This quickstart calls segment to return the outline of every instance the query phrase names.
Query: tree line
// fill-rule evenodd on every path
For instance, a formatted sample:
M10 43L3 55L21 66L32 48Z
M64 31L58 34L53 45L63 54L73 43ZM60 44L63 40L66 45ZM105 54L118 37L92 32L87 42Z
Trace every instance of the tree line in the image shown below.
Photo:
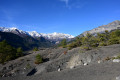
M0 63L4 64L4 63L8 61L13 60L24 55L21 47L17 48L17 49L13 47L6 42L6 40L2 40L4 41L0 42Z
M66 47L70 49L77 47L82 47L84 49L89 50L93 48L101 46L105 46L115 44L120 44L120 30L115 30L110 32L106 30L105 31L104 33L98 33L95 35L93 35L89 33L86 34L86 36L80 37L76 37L76 39L74 41L70 42L67 43L65 39L62 41L61 42L59 45L63 47Z

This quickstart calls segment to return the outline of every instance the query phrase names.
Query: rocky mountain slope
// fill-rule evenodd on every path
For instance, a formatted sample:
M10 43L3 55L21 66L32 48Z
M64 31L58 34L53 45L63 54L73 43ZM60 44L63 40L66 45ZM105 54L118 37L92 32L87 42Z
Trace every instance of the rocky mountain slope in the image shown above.
M106 25L103 25L93 29L89 31L86 31L79 35L79 36L83 36L84 34L84 36L88 33L93 34L100 33L104 33L105 31L106 30L111 31L116 29L120 29L120 21L119 20L115 20L117 21L114 21Z
M79 48L75 48L71 50L68 50L64 48L52 49L48 49L40 50L36 52L30 52L31 54L20 58L16 60L11 61L4 65L5 66L0 65L0 69L3 73L7 73L2 75L3 77L0 78L2 80L9 80L7 79L14 80L40 80L38 79L45 80L84 80L119 80L120 72L119 73L120 67L119 69L120 63L120 59L114 58L112 57L116 57L120 55L120 44L115 44L117 45L113 45L102 47L95 49L87 51L81 51L81 49ZM41 54L44 58L48 58L50 59L46 62L38 65L34 64L35 55L38 55L36 54ZM29 66L27 65L28 63L29 65ZM5 72L8 71L8 73Z
M56 32L48 34L43 33L39 33L35 31L30 32L26 31L23 31L13 27L13 28L0 27L0 31L5 32L10 32L16 34L20 36L30 36L34 38L43 37L46 39L53 41L59 41L63 39L70 39L75 37L73 36L68 34L60 33L56 33Z

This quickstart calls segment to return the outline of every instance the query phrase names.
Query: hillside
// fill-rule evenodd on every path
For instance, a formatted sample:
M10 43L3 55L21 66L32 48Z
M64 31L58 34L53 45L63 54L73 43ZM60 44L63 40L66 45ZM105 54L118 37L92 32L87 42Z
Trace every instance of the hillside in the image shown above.
M51 43L51 42L47 40L42 37L40 37L36 39L33 38L29 36L22 36L22 37L16 34L15 34L8 32L0 32L0 41L6 40L8 43L9 44L14 47L16 48L21 47L24 49L22 50L29 50L34 48L35 47L49 47L53 45L53 43Z
M120 55L120 46L118 43L117 45L113 45L104 47L101 47L97 49L89 50L91 51L80 52L80 48L75 48L71 50L67 51L66 55L65 53L64 55L64 51L68 50L66 49L50 49L40 50L36 52L32 52L32 54L20 58L16 60L11 61L7 64L3 66L1 64L0 70L2 70L2 72L9 71L3 76L7 76L3 78L0 79L3 80L9 80L7 79L16 80L40 80L38 79L47 80L63 80L61 79L70 80L109 80L118 80L115 78L119 78L119 74L120 74L119 70L120 70L119 66L120 66L119 61L120 63L119 58L114 58ZM38 65L34 64L35 57L37 54L41 54L44 58L49 58L50 61L45 62ZM14 76L12 77L7 77L9 76ZM10 68L9 70L6 68ZM68 77L71 76L73 77ZM59 51L59 55L58 53ZM28 65L29 63L29 67Z
M120 80L120 0L0 0L0 80Z
M86 31L79 35L78 37L81 36L85 36L87 33L94 34L94 35L98 33L104 33L106 29L107 30L109 31L109 32L113 30L120 29L120 21L119 20L115 20L117 21L114 21L106 25L103 25L88 31Z
M120 67L119 69L120 63L120 31L119 27L116 28L116 24L118 26L118 22L120 21L116 21L114 22L109 24L109 26L115 27L113 30L113 27L110 31L105 29L105 31L104 32L100 32L95 35L91 33L88 33L83 36L79 37L77 37L72 41L68 42L66 41L68 40L64 39L60 42L59 47L47 47L49 48L44 47L24 52L24 56L20 56L15 59L11 59L11 61L6 61L2 64L0 64L0 79L3 80L9 80L7 79L14 80L119 80L120 78ZM0 32L1 36L0 39L6 39L12 46L16 46L15 45L10 43L15 42L20 45L22 44L24 45L28 43L29 47L34 46L40 47L40 43L43 47L43 45L48 46L48 44L52 42L43 37L39 37L35 38L30 36L21 36L16 34L5 32ZM7 47L11 47L8 45L4 48L9 51ZM1 56L5 56L2 54L5 52L0 52ZM9 53L10 57L7 57L8 59L12 56ZM2 46L1 50L2 49L4 49ZM17 41L21 40L20 41L20 42ZM18 52L20 52L19 49ZM13 53L16 54L18 53Z

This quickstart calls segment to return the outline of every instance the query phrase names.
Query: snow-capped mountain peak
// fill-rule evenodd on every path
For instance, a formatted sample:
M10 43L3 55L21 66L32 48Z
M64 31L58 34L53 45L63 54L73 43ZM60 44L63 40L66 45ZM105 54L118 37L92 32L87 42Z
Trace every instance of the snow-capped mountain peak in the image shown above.
M33 37L41 37L41 34L35 31L29 32L28 30L28 34Z
M56 32L52 33L54 35L60 34Z
M15 27L13 27L8 29L12 30L16 30L18 28Z
M20 30L15 27L10 28L4 27L0 27L0 31L5 32L10 32L18 35L22 35L26 34L27 36L27 32Z
M56 40L66 39L70 39L75 37L73 36L68 34L53 32L55 33L49 33L47 34L41 33L42 36L48 39L58 41Z
M30 36L34 38L41 37L43 37L50 40L54 41L58 41L64 39L70 39L75 37L73 36L68 34L53 32L55 33L49 33L47 34L43 33L39 33L35 31L24 31L20 30L15 27L9 28L4 27L0 27L0 31L5 32L9 32L22 36L26 35Z
M0 27L0 31L5 32L11 32L16 30L18 28L12 27L12 28Z

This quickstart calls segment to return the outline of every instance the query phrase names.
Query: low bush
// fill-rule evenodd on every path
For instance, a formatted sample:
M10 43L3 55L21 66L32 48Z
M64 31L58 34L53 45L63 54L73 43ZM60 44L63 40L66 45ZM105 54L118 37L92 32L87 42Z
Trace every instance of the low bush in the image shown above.
M30 69L31 67L32 66L28 63L26 66L26 69Z
M120 59L120 55L116 56L118 57L114 57L111 59Z
M38 51L38 48L36 47L32 50L34 51Z
M118 38L113 38L109 40L108 43L110 45L115 44L119 44L120 43L120 39Z
M43 62L43 60L40 54L37 54L35 58L35 64L39 64Z
M103 42L99 43L99 46L107 46L107 43Z
M88 50L90 50L92 48L85 46L84 45L83 49Z

